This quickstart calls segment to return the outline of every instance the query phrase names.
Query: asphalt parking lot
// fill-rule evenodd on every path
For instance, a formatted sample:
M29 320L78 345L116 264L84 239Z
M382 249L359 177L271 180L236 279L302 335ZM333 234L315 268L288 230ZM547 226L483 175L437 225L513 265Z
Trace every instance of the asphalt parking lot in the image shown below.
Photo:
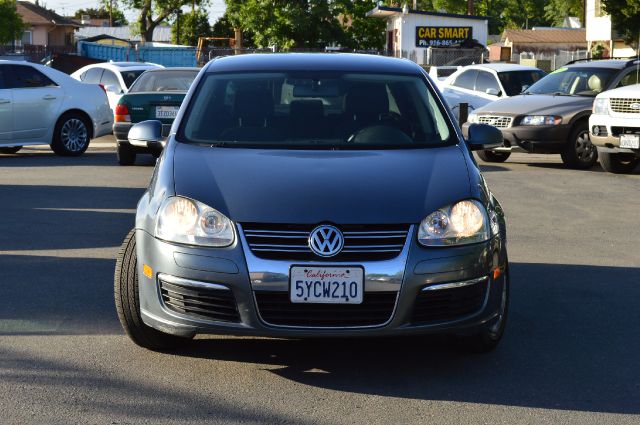
M173 354L152 353L136 347L124 336L116 316L112 294L114 261L119 244L133 224L136 203L150 179L154 161L150 155L134 167L118 167L110 138L101 138L81 158L60 158L45 148L26 148L17 155L0 155L0 424L132 423L285 423L296 424L487 423L524 424L547 423L605 424L640 422L640 308L640 171L632 175L611 175L596 167L589 171L565 170L558 156L514 154L507 163L483 167L489 184L507 212L512 283L511 315L504 340L495 352L482 355L461 354L442 337L374 340L290 340L220 337L201 337L189 348Z

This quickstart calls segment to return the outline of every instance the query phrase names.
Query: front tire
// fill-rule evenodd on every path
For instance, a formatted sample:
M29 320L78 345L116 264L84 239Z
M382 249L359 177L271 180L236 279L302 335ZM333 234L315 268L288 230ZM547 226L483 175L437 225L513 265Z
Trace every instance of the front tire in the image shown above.
M11 147L0 147L0 153L5 154L14 154L21 150L22 146L13 146Z
M618 174L628 174L633 172L640 162L640 159L633 154L625 153L618 153L600 152L599 157L600 163L603 169L608 172Z
M80 156L87 150L90 140L89 124L85 117L75 112L71 112L63 115L55 125L53 139L51 145L53 152L61 156Z
M570 168L587 170L594 166L598 158L598 153L596 148L590 140L588 126L586 122L577 125L571 133L567 144L564 150L561 154L562 161Z
M487 150L482 150L477 152L477 154L484 162L493 163L501 163L506 161L510 157L511 153L509 152L495 152Z
M132 229L126 237L117 256L114 278L114 287L115 303L118 317L126 333L134 343L144 348L161 351L178 348L188 343L191 338L180 337L164 333L148 326L142 321L140 310L136 250L135 229Z

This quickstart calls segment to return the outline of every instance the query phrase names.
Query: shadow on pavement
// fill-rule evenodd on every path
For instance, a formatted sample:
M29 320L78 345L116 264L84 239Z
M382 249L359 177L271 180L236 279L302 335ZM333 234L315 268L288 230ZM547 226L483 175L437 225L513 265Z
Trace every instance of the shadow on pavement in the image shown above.
M508 168L504 167L495 165L491 165L479 164L480 168L482 172L495 172L508 171L512 171Z
M22 422L11 422L11 418L29 416L29 423L50 423L52 414L57 417L55 423L163 423L170 419L171 423L190 423L198 417L198 423L287 424L309 425L328 422L320 420L307 421L297 415L292 416L262 409L246 404L238 404L209 392L196 395L184 391L166 382L159 385L144 384L135 379L108 376L100 367L80 367L76 364L33 356L25 352L0 347L0 373L3 383L11 383L19 390L12 397L25 397L25 388L36 388L38 393L24 401L31 404L28 411L3 411L3 417L11 423L26 423ZM42 397L50 392L54 392L54 397ZM46 415L46 420L38 419L39 415ZM127 419L123 421L113 419L123 417ZM159 362L162 358L155 358L153 362Z
M0 167L27 167L31 168L38 167L77 166L83 166L87 167L96 166L109 166L120 167L117 162L116 154L112 151L99 152L93 151L89 151L78 157L65 157L59 156L50 151L19 151L18 153L10 155L0 154ZM137 156L136 165L145 166L155 166L156 160L152 155L141 154Z
M0 251L57 249L88 248L119 246L125 236L135 223L134 211L144 189L138 188L91 187L73 186L52 186L0 185L0 205L2 205L3 219L0 225Z
M479 355L464 354L439 337L418 337L374 339L299 340L249 339L201 339L179 354L186 356L283 366L272 372L298 383L343 391L414 399L439 400L597 412L639 414L640 406L637 401L640 390L640 368L636 367L640 343L640 311L635 300L640 299L640 268L514 263L512 267L513 283L510 321L505 338L494 353Z

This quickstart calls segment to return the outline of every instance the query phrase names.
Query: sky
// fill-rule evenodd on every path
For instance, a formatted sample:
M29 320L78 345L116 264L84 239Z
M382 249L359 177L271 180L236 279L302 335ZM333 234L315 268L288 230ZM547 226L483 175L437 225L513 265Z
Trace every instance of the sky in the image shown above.
M76 10L85 8L98 7L100 2L97 0L40 0L40 4L45 5L48 9L52 9L57 13L64 16L73 15ZM224 0L211 0L211 4L208 8L209 12L210 20L212 24L224 13L225 7ZM123 10L127 18L130 22L136 20L137 16L137 12L134 10ZM191 9L185 7L184 10L186 11ZM28 0L34 2L36 0Z

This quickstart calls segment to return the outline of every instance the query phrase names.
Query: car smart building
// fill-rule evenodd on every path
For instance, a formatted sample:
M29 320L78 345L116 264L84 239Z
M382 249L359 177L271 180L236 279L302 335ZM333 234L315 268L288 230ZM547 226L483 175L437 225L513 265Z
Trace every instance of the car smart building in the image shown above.
M427 52L429 48L456 46L467 40L473 39L486 46L488 34L488 17L431 12L411 9L406 6L398 8L378 6L367 13L368 17L385 19L387 23L386 38L386 51L390 56L408 58L420 64L427 64Z

